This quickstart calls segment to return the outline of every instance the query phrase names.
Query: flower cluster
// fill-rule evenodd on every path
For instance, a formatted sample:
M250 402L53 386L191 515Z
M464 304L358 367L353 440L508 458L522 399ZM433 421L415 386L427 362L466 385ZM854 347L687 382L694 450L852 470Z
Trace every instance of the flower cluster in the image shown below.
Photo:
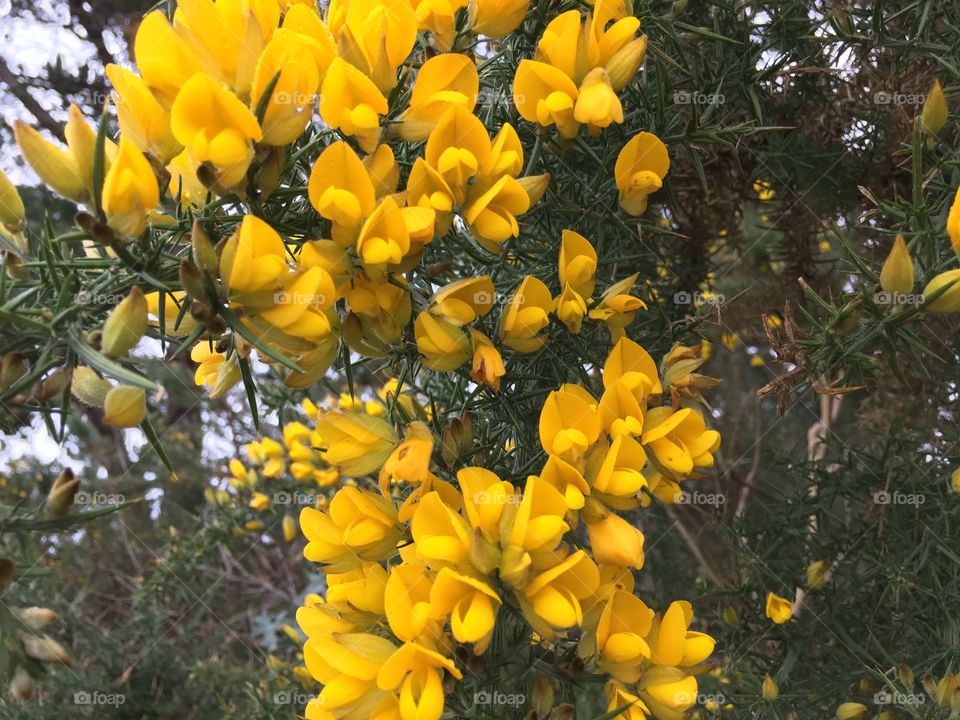
M539 438L547 459L538 474L526 477L521 488L485 467L464 466L444 479L434 462L435 437L426 421L409 422L402 441L387 417L340 411L320 412L316 423L326 462L354 483L341 487L324 509L305 508L301 515L306 558L320 564L329 586L325 597L309 596L297 619L308 639L303 651L307 670L325 687L307 709L307 718L395 717L437 719L444 709L444 678L463 679L456 646L470 646L476 656L485 653L507 604L520 613L539 642L573 644L590 671L611 676L607 694L612 709L634 702L630 717L677 717L696 702L698 666L713 652L713 639L690 629L693 616L689 602L675 602L659 616L633 594L634 570L644 566L643 532L622 515L657 498L677 502L682 481L711 466L721 438L688 401L698 396L694 371L700 362L690 348L677 348L665 357L661 373L645 349L623 337L612 350L601 373L603 391L599 400L583 385L567 384L548 394L539 417ZM665 397L687 400L660 405Z

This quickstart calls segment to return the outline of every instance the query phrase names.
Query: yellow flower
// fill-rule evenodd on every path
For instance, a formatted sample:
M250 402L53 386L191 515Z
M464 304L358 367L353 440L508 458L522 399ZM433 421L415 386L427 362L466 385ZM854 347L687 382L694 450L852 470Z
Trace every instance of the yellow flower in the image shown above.
M325 461L344 475L356 477L366 475L380 468L393 451L398 439L392 425L384 419L355 413L332 413L326 413L318 419L316 428L326 449L325 454Z
M208 58L217 70L213 75L222 77L239 97L249 96L255 63L279 23L281 9L275 0L225 0L215 3L192 0L178 3L178 10L175 16L175 28L198 52Z
M469 112L473 111L479 91L479 79L475 63L464 54L449 53L436 56L426 61L419 70L411 95L409 108L400 117L399 133L406 141L417 141L426 139L446 112L454 105L463 107ZM422 1L421 7L427 3Z
M951 473L951 487L952 491L956 493L960 493L960 467Z
M519 505L512 504L504 517L504 523L501 529L504 544L519 548L530 553L544 554L555 549L570 526L564 519L567 507L563 496L555 487L535 476L528 476Z
M574 109L574 118L577 122L587 124L592 135L599 135L600 130L608 126L612 123L623 123L623 110L619 99L611 86L609 77L603 68L598 67L590 71L582 82Z
M521 182L508 175L503 175L496 179L479 181L472 186L465 201L463 217L477 242L490 253L499 254L502 250L500 246L507 239L519 236L519 224L516 217L526 212L530 206L530 197Z
M592 296L595 288L595 281L597 266L597 254L591 243L581 235L571 230L563 230L558 263L558 274L561 285L565 287L569 286L574 292L585 300L589 300Z
M296 521L291 515L284 515L282 522L282 531L285 541L289 543L293 542L296 538L298 534L298 530Z
M407 426L405 439L393 451L384 463L379 475L379 485L381 492L385 497L389 497L391 484L400 482L416 486L426 481L429 474L429 468L434 441L432 433L428 425L420 421L411 423Z
M238 97L205 73L197 73L186 82L178 93L171 109L170 124L175 137L189 152L191 161L196 167L208 162L213 167L218 184L225 188L234 187L242 181L254 156L253 143L262 140L262 132L256 118Z
M526 14L529 4L529 0L470 0L468 6L468 22L472 32L496 39L502 38L515 30L522 22Z
M433 37L434 46L443 53L449 53L456 36L456 12L467 5L467 0L410 0L415 10L420 30L430 30Z
M663 179L668 172L670 163L666 147L655 135L642 131L629 140L620 151L615 166L615 180L620 193L620 204L629 215L639 216L646 210L648 196L661 188Z
M417 643L407 642L385 661L377 674L377 684L380 689L390 691L399 688L399 717L403 720L439 720L444 710L444 692L442 682L442 674L444 670L458 680L462 679L462 674L452 660Z
M766 617L770 619L777 624L781 624L785 623L791 619L793 615L792 602L787 599L777 595L772 592L768 592L765 611Z
M104 179L102 191L102 202L108 225L122 236L137 238L144 233L147 223L147 214L155 209L159 202L159 188L151 165L130 139L121 135L118 153Z
M410 528L417 554L423 561L432 564L448 564L458 567L465 567L469 557L472 533L466 520L456 512L443 500L438 492L434 491L424 495L417 506L411 519Z
M24 223L25 210L22 200L15 186L10 180L6 174L0 171L0 236L5 230L11 233L18 233L22 230Z
M558 133L565 138L575 138L579 128L579 123L574 117L574 111L578 96L578 86L561 70L549 64L532 60L521 60L515 75L513 94L518 113L527 121L537 123L545 127L556 125Z
M491 144L486 129L481 121L462 105L454 104L440 119L429 135L425 148L424 159L429 166L435 169L444 182L451 190L456 205L464 202L469 181L477 175L481 167L488 162L491 151Z
M555 300L554 311L558 318L572 334L579 334L583 319L587 313L587 305L585 300L567 284L563 291Z
M644 535L640 530L618 515L610 511L594 499L588 498L583 512L593 557L600 564L641 569L644 562Z
M241 379L241 372L238 362L238 356L235 351L230 354L229 359L224 353L216 352L208 341L201 340L191 349L191 359L198 364L194 378L197 386L207 386L211 398L220 398Z
M642 671L642 665L650 659L651 651L646 639L651 629L654 616L653 611L639 598L631 592L616 590L603 607L595 632L596 649L600 668L618 680L631 683L638 679Z
M655 718L679 718L684 716L685 712L695 704L698 692L696 677L678 668L666 666L654 666L644 672L637 685L638 693Z
M715 640L704 633L688 630L693 620L692 606L686 601L674 601L669 607L662 617L657 620L649 639L652 653L651 662L655 665L686 668L698 665L711 655L715 646Z
M433 314L446 319L460 326L469 324L486 315L492 308L495 290L492 281L488 275L471 278L466 278L446 285L434 294L429 303L429 311Z
M101 350L109 357L123 357L138 344L146 332L148 325L147 315L148 309L145 296L139 286L134 286L126 297L117 305L111 311L103 325L101 337Z
M484 384L496 391L500 391L501 378L507 373L500 353L489 338L476 330L471 329L470 333L473 355L470 377L478 384Z
M325 76L322 84L319 108L321 117L327 125L355 138L362 148L367 152L372 152L376 148L380 130L379 125L379 116L387 114L388 110L387 100L373 82L359 70L339 57L333 60Z
M610 713L627 705L625 710L621 711L617 717L626 720L647 720L650 713L649 709L638 696L629 691L627 687L618 681L610 679L604 688L608 704L606 712Z
M600 428L596 402L589 392L577 385L565 384L559 389L550 393L544 402L539 419L539 433L542 446L548 454L556 455L567 460L575 460L582 456L599 438Z
M526 617L536 631L547 638L554 638L557 630L580 626L583 622L583 607L581 603L592 595L599 585L600 578L597 566L583 550L578 550L557 564L537 574L523 590L520 603Z
M388 622L391 630L396 637L404 642L413 641L425 637L432 637L439 634L438 624L431 615L430 595L433 581L428 575L426 566L416 562L405 562L391 568L384 592L383 601Z
M138 27L134 43L134 54L138 68L147 86L157 94L160 102L167 106L171 104L182 86L198 72L212 73L217 79L222 79L220 70L205 53L173 28L162 10L155 10L145 16Z
M948 112L947 102L941 86L939 80L935 79L926 97L921 114L921 125L924 132L930 135L937 135L946 123Z
M923 294L925 298L932 299L924 302L923 309L929 312L955 312L960 311L960 268L939 273L924 288ZM934 299L932 298L936 293L938 296Z
M418 349L421 354L424 366L435 371L451 371L463 365L471 356L471 339L458 324L425 311L417 316L414 329Z
M374 493L351 486L344 486L335 494L326 511L305 507L300 514L300 526L308 542L303 553L307 560L322 563L324 572L343 572L360 566L362 561L379 561L387 558L394 552L396 544L402 534L402 528L397 524L396 511L391 502Z
M539 333L549 324L549 313L552 309L553 299L547 286L538 278L527 275L513 294L501 315L499 331L504 345L519 352L527 353L536 351L546 343L547 338Z
M312 118L320 82L320 73L311 50L311 41L307 36L282 28L276 31L257 61L252 84L250 107L256 109L262 100L267 87L277 78L270 97L266 103L262 124L264 144L278 146L291 144L302 134L307 123Z
M377 687L377 674L396 651L396 646L388 640L376 635L351 632L310 637L303 647L304 662L312 677L325 685L318 696L311 701L306 710L306 717L312 720L328 720L333 712L346 716L364 714L364 709L379 702L382 694Z
M571 510L577 510L583 508L585 503L585 496L589 495L591 491L590 486L576 467L556 455L549 455L547 460L539 475L540 479L556 488L563 496L567 507Z
M169 113L154 95L143 79L127 69L114 64L106 65L106 73L114 89L113 97L122 137L126 137L142 152L150 154L162 163L167 163L183 149L171 132Z
M897 235L892 248L882 267L880 274L880 286L886 293L901 294L909 293L914 283L914 266L903 236Z
M373 277L386 272L389 266L397 266L411 250L410 236L403 214L392 197L388 196L380 203L363 224L356 242L357 253L369 275Z
M282 278L289 272L286 248L280 235L265 221L253 215L245 215L240 226L224 247L220 261L220 272L235 299L252 298L254 293L269 293L268 303L272 304L274 292L281 287Z
M622 338L612 349L605 362L602 377L604 388L609 389L622 379L629 389L636 394L643 396L647 394L658 395L662 393L662 387L658 377L656 363L643 347L628 338Z
M315 163L308 182L308 193L312 206L323 216L333 223L333 238L343 245L352 244L364 218L368 217L376 206L375 188L366 167L348 144L338 140L326 147Z
M457 572L448 567L443 567L439 572L433 583L430 593L431 610L435 617L445 618L450 615L451 630L455 639L462 643L477 643L479 649L486 647L494 629L496 609L501 603L499 596L486 582Z
M769 674L765 674L762 686L762 696L767 702L775 702L779 696L779 688L777 684Z
M867 713L867 707L861 703L848 702L840 704L836 711L836 718L839 720L856 720Z
M625 337L625 329L635 318L637 311L648 307L640 298L628 294L638 278L638 274L634 274L612 285L605 291L596 305L589 313L589 318L606 323L611 335L611 340L615 342Z
M627 501L635 500L647 483L641 471L646 463L646 455L641 444L629 435L623 434L615 437L608 448L603 443L591 453L588 459L585 474L593 490L606 496ZM627 506L633 503L617 503L617 507Z
M692 408L682 408L675 412L670 407L657 407L648 411L644 424L642 443L649 452L648 456L660 472L677 477L687 476L696 468L712 467L714 461L713 454L719 447L721 438L717 431L707 429L702 416Z
M346 10L342 25L330 17L335 14L332 5L328 13L328 23L331 30L340 39L340 54L369 76L384 93L392 89L397 83L396 70L407 58L415 43L418 24L416 15L409 0L352 0L345 4Z
M263 511L270 506L270 498L262 492L255 492L248 504L251 509L259 511Z

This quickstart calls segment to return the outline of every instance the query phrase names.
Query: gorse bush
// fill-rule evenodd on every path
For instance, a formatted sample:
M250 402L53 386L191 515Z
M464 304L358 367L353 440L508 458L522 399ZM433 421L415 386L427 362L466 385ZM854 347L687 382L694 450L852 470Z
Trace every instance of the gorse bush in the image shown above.
M11 697L24 717L48 717L44 704L129 717L370 718L682 718L692 713L851 719L892 706L916 718L960 712L954 575L942 570L956 559L956 342L947 329L960 309L960 191L953 191L956 146L946 93L922 61L960 43L943 9L686 3L351 0L321 4L272 0L182 0L147 9L131 37L132 64L106 64L111 96L102 107L69 106L60 142L18 119L11 130L24 160L50 191L77 207L69 220L58 203L45 213L0 172L3 272L0 282L0 398L4 430L61 442L89 473L13 463L8 486L20 496L4 508L0 624ZM57 573L72 575L92 596L67 600L62 617L30 600ZM925 426L893 424L885 393L913 393ZM86 572L121 545L131 557L115 559L116 588ZM97 611L104 635L71 630L104 597L123 600ZM889 65L915 73L916 94L890 86ZM839 101L859 83L873 103ZM880 119L909 104L900 125Z

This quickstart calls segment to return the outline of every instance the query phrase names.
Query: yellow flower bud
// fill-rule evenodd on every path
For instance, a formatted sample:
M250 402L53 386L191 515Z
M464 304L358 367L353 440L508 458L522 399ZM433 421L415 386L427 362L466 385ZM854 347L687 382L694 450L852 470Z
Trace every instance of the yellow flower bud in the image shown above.
M913 685L915 677L912 668L908 665L904 663L899 666L898 671L898 675L901 681L907 688L911 688Z
M102 332L101 346L103 353L111 357L121 357L126 355L140 340L146 332L148 323L147 312L147 301L142 291L138 286L134 286L126 298L113 309L104 324Z
M960 467L959 469L954 470L951 477L951 487L952 491L956 493L960 493Z
M47 518L63 518L69 513L80 482L74 475L71 469L65 468L53 482L45 500L43 515Z
M903 236L898 234L892 248L882 267L880 275L880 283L882 288L886 293L905 294L910 292L914 283L914 266Z
M924 288L923 294L926 299L923 309L928 312L955 312L960 311L960 268L943 272L935 276ZM942 291L936 298L932 299L933 295Z
M68 667L73 664L73 660L65 648L58 642L47 635L40 636L23 634L21 637L26 655L41 662L61 664Z
M829 563L824 560L820 560L814 562L809 565L806 572L807 576L807 583L810 588L820 590L824 585L826 571L829 567Z
M837 720L855 720L865 715L868 709L864 704L851 702L847 702L841 704L836 711L836 716Z
M722 612L722 616L725 623L731 627L736 625L738 621L736 610L730 605L725 605Z
M496 39L502 38L512 32L522 23L529 5L529 0L469 0L468 7L468 22L472 32Z
M25 211L22 200L15 186L9 179L6 174L0 171L0 225L4 226L12 233L18 233L23 227Z
M766 674L763 681L762 688L762 695L765 700L769 702L774 702L779 697L779 688L777 684L769 674Z
M127 428L139 425L144 418L146 411L146 398L144 389L122 385L113 388L106 396L104 406L104 421L111 426L121 428Z
M921 124L923 131L929 135L935 135L942 129L946 122L948 109L946 100L940 82L936 79L928 93L922 109Z
M949 212L946 225L946 230L950 238L954 251L960 256L960 188L958 188Z
M159 187L151 165L133 142L121 136L118 155L105 176L103 187L103 207L109 227L121 235L128 237L139 237L144 233L147 223L147 214L155 209L159 202Z
M284 515L282 522L282 530L284 538L288 543L294 542L298 534L298 527L295 518L289 515Z
M75 202L80 202L90 199L82 175L72 155L60 147L44 139L38 132L18 119L14 124L14 133L16 141L26 161L46 185L62 196Z

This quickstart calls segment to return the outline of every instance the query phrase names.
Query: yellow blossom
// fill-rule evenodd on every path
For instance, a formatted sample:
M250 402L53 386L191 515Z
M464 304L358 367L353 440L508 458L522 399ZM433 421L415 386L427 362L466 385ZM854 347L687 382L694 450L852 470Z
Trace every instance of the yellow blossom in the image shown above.
M646 210L648 196L661 188L662 182L668 171L670 163L666 147L655 135L642 131L629 140L620 151L615 166L615 180L620 193L620 204L629 215L639 216Z
M774 623L779 624L785 623L793 617L792 601L777 595L772 592L769 592L766 599L766 604L765 613L767 618L771 619Z
M102 205L109 226L118 233L127 237L140 237L147 227L147 215L156 208L159 202L159 189L152 167L137 147L124 136L121 136L117 155L105 177L102 192Z

